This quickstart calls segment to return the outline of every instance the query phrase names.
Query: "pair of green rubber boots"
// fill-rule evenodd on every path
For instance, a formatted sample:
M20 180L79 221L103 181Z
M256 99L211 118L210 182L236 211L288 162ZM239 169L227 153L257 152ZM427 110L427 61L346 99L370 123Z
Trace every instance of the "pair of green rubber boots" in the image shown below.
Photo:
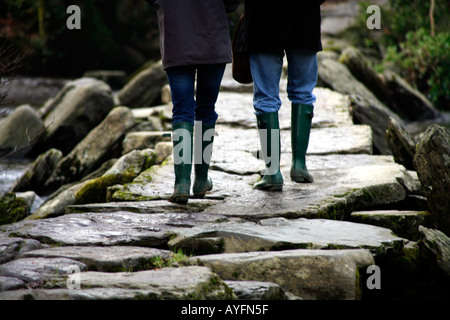
M283 177L280 170L280 157L281 151L279 119L278 118L278 112L257 114L257 122L260 135L262 157L266 165L266 170L270 167L268 174L264 174L261 180L254 184L254 188L259 190L274 191L281 191L283 186ZM308 147L311 127L313 114L313 105L296 104L292 104L291 115L291 133L292 155L292 164L290 172L290 176L293 181L300 183L309 183L313 182L313 178L309 173L306 166L306 152ZM273 163L271 159L275 156L278 156L278 163ZM265 131L260 129L266 129Z
M181 204L186 204L190 196L193 151L194 131L194 124L187 122L181 122L173 125L173 135L174 161L175 182L174 191L168 201ZM195 142L198 148L197 155L202 159L195 159L194 169L195 177L193 187L193 198L203 198L207 191L211 190L213 186L212 181L208 175L209 166L212 153L212 148L215 124L202 124L201 129L197 127L198 131L195 136ZM210 133L205 135L205 131ZM210 141L207 140L210 135Z
M283 186L283 177L280 170L280 160L281 148L278 112L266 113L257 115L257 122L260 133L262 156L268 169L267 174L263 175L262 179L254 185L255 189L271 191L281 191ZM186 205L190 196L194 126L187 122L173 124L174 140L173 138L175 182L174 191L169 201ZM309 141L313 112L313 105L292 104L291 125L292 163L290 174L292 180L299 183L308 183L313 182L313 178L307 170L305 157ZM212 155L213 133L210 140L205 139L205 132L215 128L215 124L202 124L201 130L196 134L195 142L201 151L201 160L197 160L194 165L195 177L193 187L193 198L203 198L207 191L211 190L213 185L208 173L210 160ZM275 163L268 160L275 156ZM260 129L265 129L265 133Z

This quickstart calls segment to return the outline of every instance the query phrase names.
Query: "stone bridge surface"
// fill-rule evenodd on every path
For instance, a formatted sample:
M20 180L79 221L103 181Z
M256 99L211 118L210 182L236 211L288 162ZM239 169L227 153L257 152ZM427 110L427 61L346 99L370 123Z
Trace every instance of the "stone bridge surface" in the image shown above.
M254 156L260 147L253 110L251 87L238 84L232 80L228 68L217 103L218 121L210 174L215 187L202 199L191 199L187 205L172 204L166 200L172 191L174 178L173 163L170 159L143 172L132 182L110 189L109 202L66 206L65 215L52 218L23 221L0 227L0 299L227 299L247 297L243 292L253 292L257 298L284 299L360 299L365 284L361 275L379 259L401 256L409 242L405 234L394 234L392 225L356 221L352 213L363 215L367 208L398 203L419 189L417 175L394 162L391 156L372 155L372 132L370 126L353 124L348 97L332 90L318 87L314 91L317 98L307 159L307 165L316 182L308 184L290 182L289 171L291 162L290 137L290 105L285 90L285 78L281 84L282 107L280 111L281 135L281 170L285 179L283 192L268 192L253 190L251 185L259 179L264 163ZM421 219L420 213L390 212L402 219ZM143 108L133 110L135 117L146 117L152 111ZM180 249L186 254L182 262L175 261ZM170 115L170 104L159 107Z

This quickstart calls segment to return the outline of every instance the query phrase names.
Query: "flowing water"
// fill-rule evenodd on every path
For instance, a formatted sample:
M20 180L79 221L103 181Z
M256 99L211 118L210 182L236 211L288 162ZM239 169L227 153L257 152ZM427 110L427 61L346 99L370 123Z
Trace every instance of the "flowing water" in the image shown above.
M12 161L0 161L0 196L7 192L12 187L16 180L20 178L23 174L31 162L26 160L16 160Z

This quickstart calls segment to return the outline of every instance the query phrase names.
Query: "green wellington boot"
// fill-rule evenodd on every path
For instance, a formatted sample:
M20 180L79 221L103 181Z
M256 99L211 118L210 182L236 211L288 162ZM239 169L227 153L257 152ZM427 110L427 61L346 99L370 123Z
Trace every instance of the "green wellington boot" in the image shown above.
M206 192L212 190L213 186L212 181L208 174L212 153L214 134L215 123L213 124L204 124L197 122L195 128L195 145L194 165L195 177L193 187L193 194L194 198L202 198L205 196ZM201 131L200 128L200 123L201 125Z
M186 204L188 201L190 190L191 181L193 138L193 125L188 122L181 122L173 125L172 132L173 130L173 143L174 165L175 178L174 191L168 201L181 204Z
M258 130L265 129L265 131L259 132L261 145L262 157L265 161L267 174L264 174L261 180L254 184L254 188L259 190L274 191L281 191L283 186L283 178L280 169L280 154L281 150L279 125L278 112L273 112L269 113L265 113L257 115ZM271 158L277 157L277 163L272 163ZM273 145L278 141L278 149ZM273 128L277 131L272 132Z
M292 104L291 123L291 133L292 155L292 165L290 175L292 180L299 183L310 183L314 181L313 177L309 173L306 166L306 152L308 147L313 115L313 105L296 104Z

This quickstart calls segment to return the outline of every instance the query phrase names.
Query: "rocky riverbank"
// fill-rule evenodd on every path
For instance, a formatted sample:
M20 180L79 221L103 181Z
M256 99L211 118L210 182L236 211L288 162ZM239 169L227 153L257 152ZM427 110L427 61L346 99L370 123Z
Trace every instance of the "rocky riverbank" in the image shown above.
M410 136L403 126L406 122L397 110L413 105L435 118L441 115L422 95L391 74L378 75L362 63L365 57L355 48L345 46L339 49L328 41L319 57L319 85L314 92L317 97L307 161L315 182L311 184L296 184L286 177L283 192L265 192L251 189L264 165L257 157L259 141L253 109L251 87L237 84L227 68L217 106L218 120L211 170L214 187L203 199L191 199L186 206L166 201L172 191L174 178L170 136L171 110L170 97L160 62L145 68L116 93L102 80L87 78L70 81L37 111L24 107L44 128L35 143L22 150L25 155L33 155L33 162L0 204L6 222L0 227L0 299L216 299L350 300L397 299L448 299L450 272L450 245L448 224L449 140L447 129L434 125L420 136ZM288 178L291 158L290 137L290 110L286 92L282 89L283 106L280 112L281 138L281 172ZM35 200L45 196L46 202L31 210L32 200L25 202L23 191L33 191ZM368 84L377 79L378 91ZM19 128L12 121L9 128ZM281 89L287 85L283 77ZM1 130L8 131L2 121Z

